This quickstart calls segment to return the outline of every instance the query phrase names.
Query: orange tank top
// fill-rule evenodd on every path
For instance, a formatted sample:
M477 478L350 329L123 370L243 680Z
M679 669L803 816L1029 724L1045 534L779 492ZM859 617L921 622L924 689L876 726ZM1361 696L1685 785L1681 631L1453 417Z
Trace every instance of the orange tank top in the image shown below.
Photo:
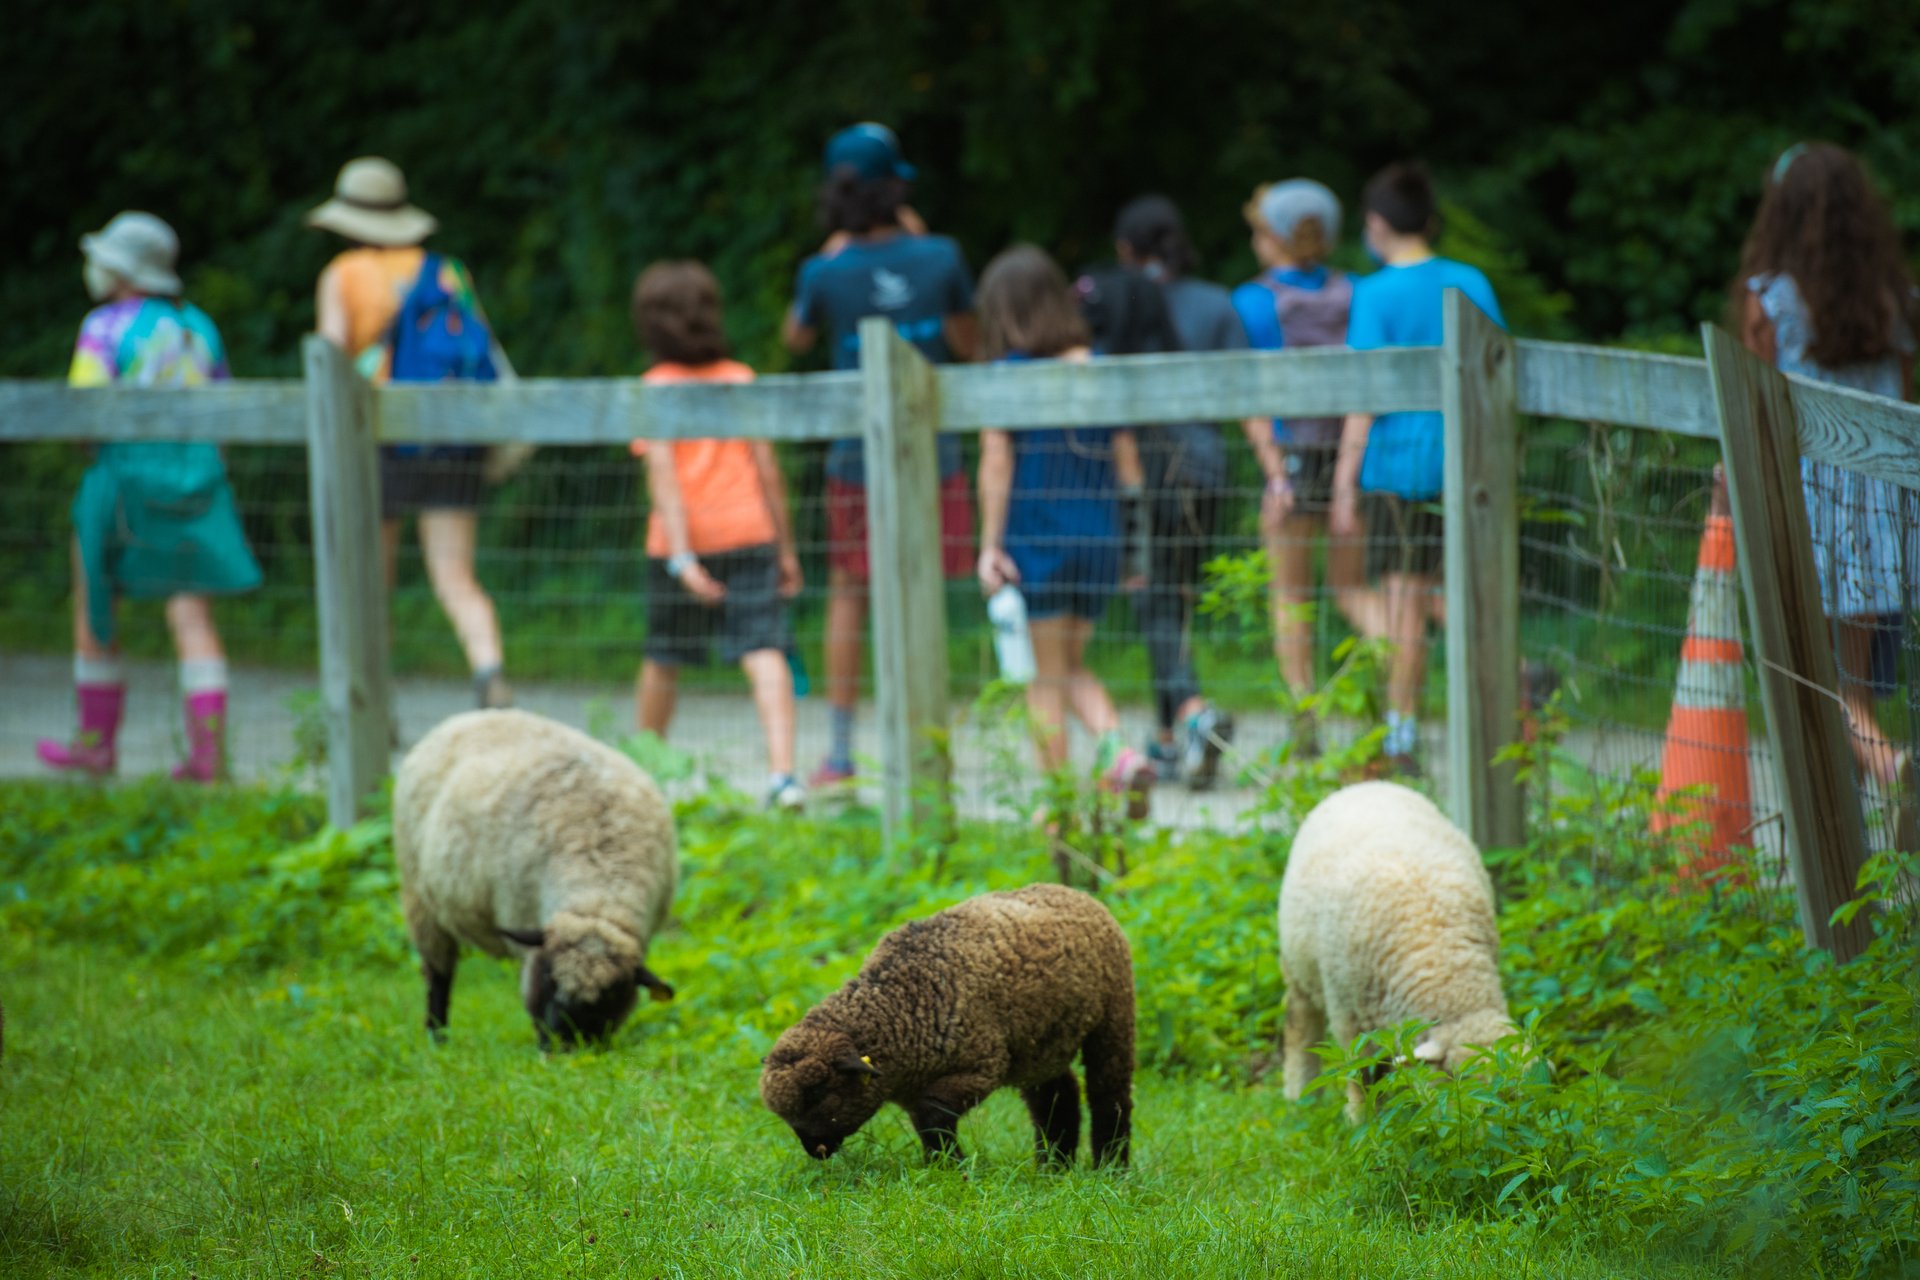
M356 357L385 334L418 276L426 253L420 246L396 248L362 247L345 251L334 258L324 270L319 283L323 313L330 290L347 315L350 339L347 355Z
M674 468L687 518L690 547L697 554L717 553L776 542L777 530L749 443L740 439L677 440L673 445ZM753 370L736 361L725 360L699 366L658 363L642 377L646 384L659 385L694 382L743 383L753 381ZM650 516L646 549L648 556L663 559L670 551L663 523L657 511ZM633 442L633 454L644 457L648 441Z

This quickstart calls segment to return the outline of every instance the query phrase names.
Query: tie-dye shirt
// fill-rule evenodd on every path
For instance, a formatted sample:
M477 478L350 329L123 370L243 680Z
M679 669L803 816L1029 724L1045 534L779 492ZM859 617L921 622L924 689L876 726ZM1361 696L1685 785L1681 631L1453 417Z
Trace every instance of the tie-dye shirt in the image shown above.
M78 388L118 383L146 387L192 387L229 378L224 344L213 321L192 304L137 297L107 303L88 313L83 322L69 372L69 384Z

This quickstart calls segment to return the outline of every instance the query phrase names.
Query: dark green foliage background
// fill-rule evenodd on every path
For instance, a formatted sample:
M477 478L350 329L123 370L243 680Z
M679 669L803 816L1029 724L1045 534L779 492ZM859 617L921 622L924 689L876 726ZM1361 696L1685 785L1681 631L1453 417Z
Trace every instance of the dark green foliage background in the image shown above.
M1117 206L1147 188L1168 191L1186 209L1210 277L1233 282L1254 269L1238 209L1256 182L1301 172L1323 177L1352 205L1368 172L1406 153L1429 157L1448 197L1445 250L1486 268L1518 333L1694 350L1696 322L1718 316L1765 167L1792 139L1826 135L1863 151L1908 228L1920 228L1920 33L1911 0L1633 0L1543 12L1522 0L1439 6L1404 0L1255 0L856 5L402 0L375 8L186 0L144 5L75 0L14 6L0 50L0 153L9 193L0 206L0 376L60 377L83 309L76 238L125 207L154 209L181 230L189 292L222 325L239 376L296 375L298 338L312 326L312 283L338 241L300 226L346 157L377 151L399 160L444 228L436 243L469 260L502 338L523 372L616 376L642 367L625 308L631 278L650 259L691 254L711 262L728 288L730 329L743 357L765 370L790 367L774 336L799 259L818 242L811 199L821 141L858 118L891 120L923 175L913 198L935 227L958 235L976 269L1016 237L1045 243L1070 265L1102 257ZM530 573L503 597L512 666L522 675L603 675L630 662L630 643L607 649L607 672L532 646L518 600L632 595L612 580L566 578L555 557L592 551L637 564L637 475L621 451L548 451L489 506L487 554L526 558ZM0 447L8 519L0 522L0 635L16 648L62 648L67 572L56 542L86 451L42 443ZM229 451L255 545L277 547L267 592L222 606L239 659L305 660L304 477L269 450ZM403 566L398 632L419 642L397 656L405 671L456 662L413 566ZM638 617L631 608L582 620L572 633L632 637ZM788 457L796 496L818 494L817 449ZM131 625L135 652L161 652L158 629ZM803 543L819 539L818 513L801 507ZM1234 505L1227 526L1251 530L1252 505ZM1343 261L1363 267L1350 218ZM1584 492L1577 457L1563 491Z
M853 118L891 120L925 175L917 198L934 224L960 236L976 266L1011 238L1034 238L1072 262L1100 255L1117 204L1144 188L1166 189L1185 205L1215 277L1250 271L1236 209L1255 182L1300 171L1321 176L1351 201L1371 168L1406 152L1429 155L1455 197L1573 304L1564 328L1587 337L1670 335L1716 313L1762 171L1782 144L1816 133L1861 148L1897 201L1904 224L1919 225L1920 143L1920 29L1906 0L1641 0L1543 11L1521 0L1447 6L1383 0L929 4L807 4L402 1L366 7L186 0L156 5L77 0L12 7L0 59L0 145L10 196L0 209L0 313L9 317L0 375L58 376L82 309L75 238L125 206L156 210L182 231L191 292L225 328L241 375L292 374L316 273L334 244L298 224L346 156L377 151L398 159L443 225L442 246L471 260L507 345L527 371L608 375L638 366L622 303L637 267L664 254L708 258L726 281L742 353L768 367L782 363L772 338L797 259L812 242L811 188L821 139Z

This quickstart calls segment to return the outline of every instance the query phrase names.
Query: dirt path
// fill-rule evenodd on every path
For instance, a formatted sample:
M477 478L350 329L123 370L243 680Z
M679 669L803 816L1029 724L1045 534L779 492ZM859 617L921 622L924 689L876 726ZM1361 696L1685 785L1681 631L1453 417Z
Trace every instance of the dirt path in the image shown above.
M317 681L305 672L239 667L232 676L231 756L236 776L249 781L291 775L310 785L297 764L299 736L318 730L310 705ZM757 796L766 784L766 771L757 724L744 692L684 694L674 727L673 745L695 757L700 772L671 790L685 792L720 780ZM0 655L0 777L44 774L32 752L37 736L66 733L72 722L71 667L65 658ZM963 814L1013 816L1023 811L1032 781L1031 757L1012 730L985 728L969 718L955 732L956 785ZM179 715L170 663L146 662L129 664L129 714L120 742L122 777L163 772L179 757ZM538 683L516 685L519 706L599 734L625 734L633 724L629 689L620 686ZM1234 827L1257 796L1250 786L1197 794L1176 785L1157 789L1153 820L1179 828ZM397 710L403 747L449 715L472 707L472 691L465 681L407 678L397 683ZM1583 731L1573 733L1565 746L1576 758L1606 773L1657 764L1661 744L1653 734ZM819 697L801 701L798 720L799 759L805 772L820 761L829 738L826 705ZM1287 729L1281 715L1256 713L1240 715L1237 746L1256 755L1279 744ZM1444 785L1443 725L1427 724L1426 756ZM1127 709L1122 716L1130 736L1144 737L1150 722L1144 709ZM858 726L855 753L872 753L877 745L870 714ZM1765 776L1765 743L1754 742L1756 782ZM1089 759L1090 743L1077 736L1076 759Z

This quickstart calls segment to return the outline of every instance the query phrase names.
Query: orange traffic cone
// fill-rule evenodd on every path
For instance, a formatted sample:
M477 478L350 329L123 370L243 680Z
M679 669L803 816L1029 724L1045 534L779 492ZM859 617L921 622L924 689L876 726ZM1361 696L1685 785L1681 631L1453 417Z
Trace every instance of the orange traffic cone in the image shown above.
M1687 838L1692 857L1680 867L1682 876L1705 875L1728 865L1735 847L1751 845L1752 810L1739 617L1735 541L1722 483L1718 478L1699 553L1673 706L1666 734L1658 796L1663 800L1693 788L1704 788L1700 794L1683 797L1654 814L1651 825L1655 834L1703 823L1706 829Z

